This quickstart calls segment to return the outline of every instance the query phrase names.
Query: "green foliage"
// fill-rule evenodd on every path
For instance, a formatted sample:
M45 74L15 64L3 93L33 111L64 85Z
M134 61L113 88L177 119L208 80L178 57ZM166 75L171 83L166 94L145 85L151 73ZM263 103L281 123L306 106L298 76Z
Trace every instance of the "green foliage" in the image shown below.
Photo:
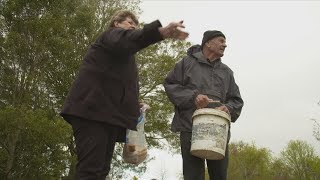
M278 158L274 158L270 167L270 176L277 180L284 179L282 180L290 179L289 172L287 167L283 161Z
M50 101L56 108L60 107L78 70L80 64L88 46L93 42L100 32L104 30L107 23L114 11L124 8L127 9L137 9L137 0L128 2L123 0L114 0L110 1L102 0L85 1L77 0L64 0L60 1L46 0L35 1L31 0L19 1L21 0L12 0L8 1L1 1L0 12L1 38L0 63L1 61L0 100L1 104L19 105L29 101L35 108L43 106L44 101Z
M57 112L61 106L78 71L79 66L88 47L105 28L114 12L120 9L128 9L138 13L140 0L93 0L89 1L73 0L0 0L0 162L0 178L5 179L72 179L75 165L75 148L70 127L67 123L58 118ZM138 53L136 57L138 65L140 78L140 99L150 105L151 109L147 114L145 129L149 148L163 148L168 141L170 149L179 151L178 136L170 131L173 108L166 95L162 84L167 74L174 66L176 62L182 59L190 43L178 41L167 40L161 43L151 46ZM229 179L320 179L320 160L310 145L300 141L291 141L278 158L273 158L267 148L257 148L254 144L247 144L242 142L230 144ZM150 159L137 166L122 163L122 144L118 144L115 151L110 176L115 177L129 178L122 168L140 175L146 170L146 166ZM314 130L314 136L319 140L319 128Z
M12 179L56 179L60 177L65 173L69 163L69 155L64 144L67 144L70 137L70 129L65 122L60 119L49 119L48 113L42 110L31 111L24 107L20 108L7 107L0 110L0 137L1 141L0 146L0 176Z
M271 163L271 154L269 150L265 148L259 148L252 144L251 145L241 141L235 144L231 143L229 146L230 158L229 162L228 175L228 179L235 179L239 180L246 179L269 179L268 174L268 168Z
M270 151L266 148L258 148L253 144L249 144L241 141L229 144L229 158L228 179L233 180L257 180L255 179L264 180L271 180L269 179L278 180L316 180L320 178L320 174L319 163L320 161L319 156L315 155L314 151L312 146L308 145L306 142L298 140L293 140L288 143L286 148L282 151L280 157L273 157ZM205 179L209 179L209 176L206 170Z
M75 164L74 145L70 128L64 121L57 120L57 113L63 102L73 80L76 75L84 54L89 46L95 39L99 33L105 29L106 24L114 12L119 9L125 9L138 10L139 0L126 1L122 0L94 0L90 1L72 0L63 0L59 1L49 0L0 0L0 91L1 127L0 166L1 177L7 178L14 177L18 179L57 179L64 175L71 178ZM46 130L41 128L45 126Z
M315 153L315 151L313 147L306 142L305 141L297 140L291 140L288 144L286 148L281 152L280 158L284 165L288 171L289 175L291 178L307 180L311 180L320 178L320 168L319 163L320 159Z
M173 106L166 96L164 89L162 85L166 76L174 66L176 62L180 60L186 55L186 51L190 44L186 42L166 40L164 42L150 46L142 51L137 56L140 80L140 99L151 106L151 110L147 114L147 118L145 128L147 135L147 140L150 146L161 148L164 146L165 142L169 142L170 146L174 151L179 149L178 136L170 131L170 125L172 118L173 110Z

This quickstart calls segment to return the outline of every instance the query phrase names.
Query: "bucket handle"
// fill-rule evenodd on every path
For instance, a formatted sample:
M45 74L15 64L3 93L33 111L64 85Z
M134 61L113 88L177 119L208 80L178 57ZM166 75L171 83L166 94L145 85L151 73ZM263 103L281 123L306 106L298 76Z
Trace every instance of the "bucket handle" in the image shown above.
M207 106L209 108L214 108L219 107L224 105L218 100L215 100L209 99L209 102Z
M224 105L218 100L209 99L209 104L218 104L220 106Z

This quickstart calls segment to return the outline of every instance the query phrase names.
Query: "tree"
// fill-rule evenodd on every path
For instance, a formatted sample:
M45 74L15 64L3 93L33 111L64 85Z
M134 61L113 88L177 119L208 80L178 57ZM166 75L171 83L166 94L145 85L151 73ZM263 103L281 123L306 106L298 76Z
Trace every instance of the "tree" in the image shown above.
M310 119L314 121L314 125L313 132L314 137L320 142L320 125L318 121L316 120L318 119L316 119L312 118L314 119ZM320 105L320 101L319 100L318 105Z
M320 141L320 126L319 122L314 119L312 119L314 122L314 127L313 134L315 138L319 141Z
M0 63L1 61L0 72L1 77L0 84L1 128L3 133L1 137L1 142L2 156L6 163L1 167L4 173L4 178L16 177L17 178L28 177L32 172L40 177L46 177L48 172L46 170L37 172L33 169L46 169L44 164L40 161L25 160L28 154L39 154L39 158L42 157L40 153L49 154L53 151L58 154L63 153L61 150L65 147L60 144L64 142L65 135L55 137L49 136L48 143L53 141L58 145L44 148L40 141L27 141L33 138L33 130L40 134L36 137L48 137L49 132L46 130L41 130L42 120L46 120L48 124L52 125L49 129L61 128L61 124L57 120L54 110L56 102L46 83L46 71L54 70L48 68L55 53L49 49L54 44L50 35L59 35L61 41L63 25L63 20L66 20L65 15L72 11L71 7L78 2L74 1L31 1L9 0L7 1L0 1L1 37ZM51 171L60 171L58 166L60 160L54 161L51 158L51 165L47 164ZM66 9L61 9L61 3L67 3ZM52 177L61 175L51 173ZM45 150L48 152L41 152Z
M7 179L56 179L63 176L65 173L70 161L68 153L65 149L65 144L67 144L70 137L70 128L62 120L49 120L47 112L42 110L28 110L27 108L21 107L19 109L11 107L0 110L0 177Z
M18 171L16 166L22 159L16 158L21 156L22 151L17 150L22 147L27 147L21 139L33 135L21 130L27 127L25 122L39 116L38 113L42 114L41 119L53 124L51 128L55 129L61 126L57 121L64 123L58 115L59 110L78 71L79 66L88 47L105 28L114 12L119 9L128 9L138 13L140 11L138 6L139 0L128 1L124 0L94 0L90 1L72 0L55 1L51 0L0 0L0 110L4 130L8 124L4 115L10 109L12 119L16 118L10 129L1 136L1 152L6 152L5 145L11 148L10 152L1 154L1 160L8 162L1 165L1 172L5 172L8 178L13 176L12 172ZM185 53L186 47L190 45L189 43L166 40L164 43L153 45L137 55L141 80L141 99L151 105L152 109L147 115L146 133L150 147L163 147L158 139L165 139L177 148L176 135L169 131L170 118L173 109L167 98L161 85L165 76L173 66ZM65 175L71 179L75 160L74 154L75 150L70 127L65 130L70 134L59 139L63 145L58 146L69 152L65 160L67 165ZM121 149L117 149L113 163L113 167L120 165ZM28 128L33 129L39 126L40 121L31 121L35 123ZM25 119L21 112L29 112L29 119ZM142 165L137 171L143 172L146 167ZM42 146L34 141L31 147ZM44 165L40 163L32 165L39 168ZM44 130L40 133L49 133ZM23 166L28 170L29 166ZM49 154L51 149L47 149ZM66 136L69 140L65 141Z
M258 148L253 144L250 145L241 141L237 143L231 143L229 146L229 158L228 179L235 179L239 180L246 179L244 180L251 179L270 179L269 175L269 171L268 167L270 166L271 162L271 155L270 151L266 148Z
M305 141L297 140L291 140L288 144L286 148L281 152L280 158L283 163L284 161L285 167L289 170L289 174L291 178L301 179L318 179L320 176L320 161L319 157L315 154L314 148L306 142Z
M289 170L288 169L284 162L280 159L278 158L274 158L272 161L272 163L270 167L270 177L271 175L272 179L281 180L289 180L290 178Z
M34 173L35 178L45 179L49 178L48 173L55 179L60 177L68 172L72 173L69 167L74 167L74 158L70 155L74 155L74 146L70 128L64 128L67 124L59 118L57 113L67 93L71 83L74 78L87 47L104 28L106 23L115 10L120 8L137 9L138 0L129 1L121 0L95 0L91 1L71 0L54 1L50 0L41 0L37 1L27 0L0 0L0 7L0 91L1 132L0 147L1 172L4 178L33 178L29 174L38 168L40 172ZM53 158L52 150L56 154L64 154L69 147L70 154L63 161L59 158L53 159L49 162L42 159L38 161L34 158L26 163L24 157L30 157L30 153L42 155L50 154ZM58 137L49 136L51 131L40 130L46 120L51 126L47 129L65 129L69 135L64 135L57 133ZM48 137L47 144L53 140L57 146L51 146L43 149L44 145L35 139L33 131L37 132L37 138ZM64 170L61 174L60 163L64 162ZM42 171L47 165L51 172ZM69 140L65 141L66 136Z
M170 131L170 123L172 118L173 106L167 97L162 84L163 84L165 77L174 66L176 62L182 59L186 54L186 50L190 43L178 41L167 40L161 43L151 46L140 52L137 56L140 80L140 98L145 102L151 106L151 110L147 112L145 128L147 135L148 144L154 147L161 148L164 143L161 143L160 139L168 141L172 150L178 150L179 147L177 135Z

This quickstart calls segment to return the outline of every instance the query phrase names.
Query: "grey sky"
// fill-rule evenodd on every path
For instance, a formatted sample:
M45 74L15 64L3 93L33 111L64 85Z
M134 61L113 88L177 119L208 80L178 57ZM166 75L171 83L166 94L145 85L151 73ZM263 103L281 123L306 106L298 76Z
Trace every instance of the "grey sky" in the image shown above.
M320 153L320 144L313 136L313 125L312 118L320 120L320 106L316 104L320 101L320 85L319 81L320 73L320 2L314 1L207 1L160 1L146 0L141 3L142 13L140 20L147 23L159 18L163 25L173 21L184 20L186 30L191 34L187 40L195 44L200 44L204 30L212 29L221 30L227 37L227 48L222 61L233 69L236 80L240 88L245 104L240 118L232 126L231 130L232 136L230 141L237 141L242 140L249 143L253 142L259 147L267 147L276 155L284 148L290 140L304 140L313 145L318 153Z

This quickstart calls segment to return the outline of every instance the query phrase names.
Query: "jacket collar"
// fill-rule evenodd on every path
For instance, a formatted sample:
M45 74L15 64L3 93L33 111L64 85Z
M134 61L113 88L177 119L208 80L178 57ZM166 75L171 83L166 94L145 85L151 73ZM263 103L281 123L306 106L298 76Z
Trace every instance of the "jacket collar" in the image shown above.
M216 65L221 63L221 58L220 58L215 61L213 62L215 63L210 63L204 56L202 52L203 51L200 51L193 54L193 56L201 63L207 64L211 66L216 66Z

